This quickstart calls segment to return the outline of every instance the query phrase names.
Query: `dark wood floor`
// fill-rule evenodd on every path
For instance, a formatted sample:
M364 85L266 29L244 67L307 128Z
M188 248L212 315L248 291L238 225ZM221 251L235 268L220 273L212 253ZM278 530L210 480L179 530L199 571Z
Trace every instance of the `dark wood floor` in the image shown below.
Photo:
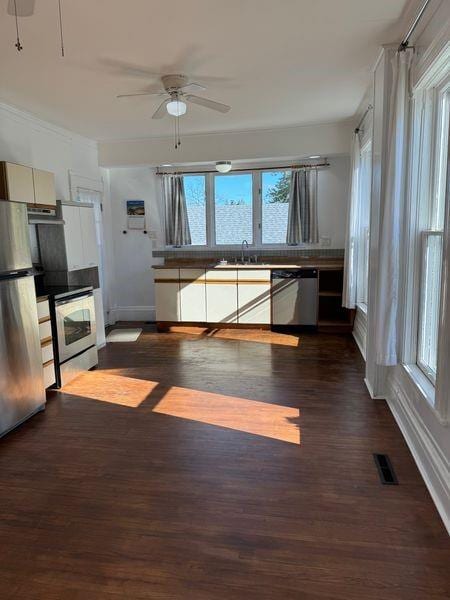
M363 363L351 337L321 334L296 337L254 332L206 332L201 336L184 333L157 334L146 330L137 343L111 344L100 353L100 368L71 383L63 393L50 393L47 409L0 442L0 598L43 599L304 600L428 600L450 598L450 541L393 418L384 402L370 400L362 381ZM401 485L382 487L372 459L373 452L389 453Z

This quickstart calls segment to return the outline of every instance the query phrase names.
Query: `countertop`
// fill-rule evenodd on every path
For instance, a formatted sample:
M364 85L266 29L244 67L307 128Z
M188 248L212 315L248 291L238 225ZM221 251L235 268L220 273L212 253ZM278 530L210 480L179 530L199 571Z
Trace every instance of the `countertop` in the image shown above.
M152 269L175 269L179 268L190 269L207 269L228 270L232 269L239 270L243 269L262 270L267 270L315 268L326 270L343 269L343 259L306 259L296 263L270 263L244 264L234 264L220 265L216 263L208 263L208 264L180 262L181 263L167 263L163 265L154 265Z

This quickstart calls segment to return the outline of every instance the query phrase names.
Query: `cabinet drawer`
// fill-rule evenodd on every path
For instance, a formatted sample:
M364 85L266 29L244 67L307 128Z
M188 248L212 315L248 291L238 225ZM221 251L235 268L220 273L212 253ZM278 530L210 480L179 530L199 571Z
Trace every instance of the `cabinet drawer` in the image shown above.
M215 269L206 271L206 281L214 284L215 282L224 283L237 283L237 270L233 269L227 269L221 270Z
M238 279L239 283L257 284L259 283L264 284L264 283L271 284L271 274L270 270L264 269L239 269L238 272Z
M39 324L39 328L40 340L45 340L48 338L52 337L51 321L49 320Z
M42 346L41 345L42 358L42 362L43 364L47 363L52 360L53 360L54 356L53 351L53 346L52 342L49 342Z
M179 281L179 269L156 269L154 275L155 282L165 281L170 281L174 283Z
M37 303L38 319L40 320L50 316L49 300L45 300Z
M56 380L54 362L52 361L45 365L43 370L44 372L44 387L47 388L54 384Z

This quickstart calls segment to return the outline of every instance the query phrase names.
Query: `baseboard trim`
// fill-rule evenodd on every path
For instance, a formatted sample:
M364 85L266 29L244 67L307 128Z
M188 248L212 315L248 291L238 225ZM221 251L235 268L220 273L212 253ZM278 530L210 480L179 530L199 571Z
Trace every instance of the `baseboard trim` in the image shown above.
M450 488L448 480L448 468L445 457L429 432L422 422L413 405L409 400L403 390L398 385L390 384L387 402L397 424L412 454L421 475L437 509L447 531L450 536Z
M156 310L155 306L119 306L110 309L109 318L112 325L118 321L156 321Z
M373 391L373 389L368 379L369 378L364 378L364 382L369 393L371 398L375 400L384 400L387 398L383 395L375 395Z

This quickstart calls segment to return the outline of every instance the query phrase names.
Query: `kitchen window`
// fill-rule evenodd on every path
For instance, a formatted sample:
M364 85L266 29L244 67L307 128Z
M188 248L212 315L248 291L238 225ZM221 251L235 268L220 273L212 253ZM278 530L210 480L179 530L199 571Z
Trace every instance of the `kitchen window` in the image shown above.
M253 178L251 173L244 174L214 175L214 202L215 224L215 245L236 245L247 239L248 244L253 244Z
M183 176L187 212L192 243L189 248L240 246L244 238L252 247L275 247L286 246L286 242L291 178L291 169L282 169L270 168L266 170L251 170L237 173L219 174L214 172L185 174Z
M285 244L287 231L291 177L291 171L266 171L261 174L262 225L262 244Z

